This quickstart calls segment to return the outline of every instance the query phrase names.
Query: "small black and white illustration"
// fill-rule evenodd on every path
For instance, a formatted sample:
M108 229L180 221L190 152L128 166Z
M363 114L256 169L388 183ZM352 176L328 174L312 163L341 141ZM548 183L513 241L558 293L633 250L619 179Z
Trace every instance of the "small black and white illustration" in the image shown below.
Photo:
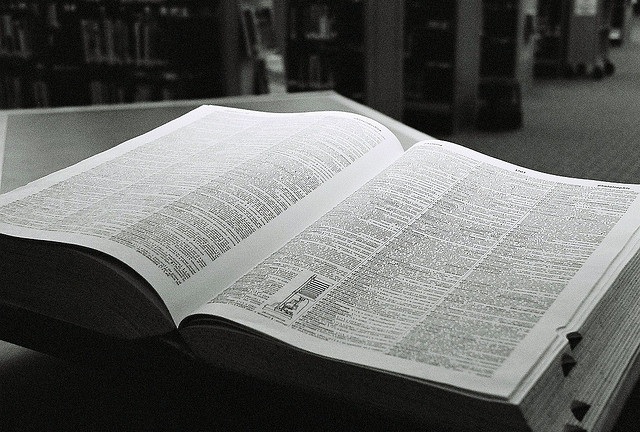
M333 284L333 281L308 271L304 271L286 285L274 295L263 305L263 309L268 315L281 321L291 321L311 306L314 301Z

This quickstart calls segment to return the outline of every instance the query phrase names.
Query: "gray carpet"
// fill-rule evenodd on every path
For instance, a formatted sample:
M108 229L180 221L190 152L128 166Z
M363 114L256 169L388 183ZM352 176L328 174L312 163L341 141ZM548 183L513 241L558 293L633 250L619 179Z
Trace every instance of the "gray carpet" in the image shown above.
M574 78L537 79L530 93L523 95L522 105L524 121L523 127L515 131L499 132L461 132L443 138L504 160L536 170L561 175L640 184L640 18L635 18L631 36L623 45L609 50L609 58L616 67L615 73L598 81L586 77Z

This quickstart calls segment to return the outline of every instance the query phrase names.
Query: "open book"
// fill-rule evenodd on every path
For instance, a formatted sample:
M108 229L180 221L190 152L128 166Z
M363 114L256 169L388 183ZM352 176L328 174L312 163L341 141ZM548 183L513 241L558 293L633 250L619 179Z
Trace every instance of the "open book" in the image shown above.
M434 140L415 144L406 153L389 129L366 117L340 112L277 114L204 106L137 138L0 197L0 313L0 338L57 354L111 350L164 343L215 366L352 399L455 430L592 431L606 427L637 376L640 323L639 186L550 176L502 162L450 143Z

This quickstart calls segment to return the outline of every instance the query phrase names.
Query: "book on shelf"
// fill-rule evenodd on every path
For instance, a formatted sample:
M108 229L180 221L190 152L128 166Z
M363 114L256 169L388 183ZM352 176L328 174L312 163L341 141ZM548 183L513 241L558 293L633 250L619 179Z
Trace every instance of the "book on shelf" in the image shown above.
M506 163L451 143L430 139L403 150L397 138L381 124L360 115L338 112L276 114L205 105L154 130L0 197L0 338L64 357L135 363L145 358L143 353L176 352L193 361L350 400L451 430L530 431L598 430L615 416L617 404L638 376L640 243L640 186L553 176Z

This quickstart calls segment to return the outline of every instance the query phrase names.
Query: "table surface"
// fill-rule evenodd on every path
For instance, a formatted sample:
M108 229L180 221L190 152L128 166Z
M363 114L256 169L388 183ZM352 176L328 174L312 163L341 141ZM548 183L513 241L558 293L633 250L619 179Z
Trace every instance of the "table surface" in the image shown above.
M282 411L271 411L270 401L291 398L295 391L289 389L284 392L253 382L244 382L242 377L205 379L202 375L180 371L181 377L145 377L133 382L130 375L96 370L88 366L64 361L8 343L0 341L0 430L55 430L186 429L242 427L251 429L264 424L281 424ZM331 92L317 92L224 98L220 99L63 108L0 111L0 192L6 192L100 152L160 125L204 103L275 112L338 110L354 112L376 119L390 128L400 140L405 148L428 136L376 111ZM320 398L315 401L317 415L306 420L297 420L292 424L300 429L316 428L319 418L330 418L342 425L352 425L355 429L377 427L383 423L354 418L353 411L343 409L343 404ZM246 415L247 405L251 405L252 415ZM214 381L216 386L215 392L208 389ZM302 400L308 395L298 395Z

